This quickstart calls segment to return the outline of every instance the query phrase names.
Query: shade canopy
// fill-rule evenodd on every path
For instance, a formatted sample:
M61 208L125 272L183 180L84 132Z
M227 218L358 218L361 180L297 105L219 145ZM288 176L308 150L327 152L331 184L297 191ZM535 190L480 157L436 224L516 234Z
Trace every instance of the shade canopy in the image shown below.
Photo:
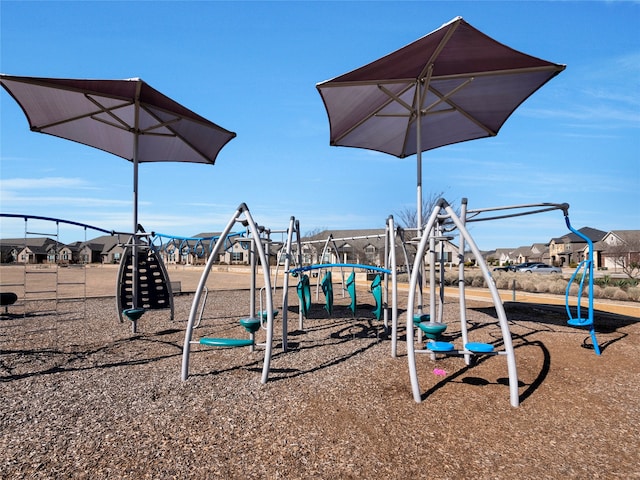
M330 145L358 147L387 153L402 158L424 151L459 142L497 135L500 128L517 107L538 89L563 70L566 66L549 62L517 51L496 41L473 27L459 16L433 32L402 48L360 68L316 85L330 120Z
M112 80L93 80L23 77L0 74L0 83L22 108L32 131L53 135L97 148L134 162L186 162L214 164L219 151L237 135L204 118L159 92L140 79Z

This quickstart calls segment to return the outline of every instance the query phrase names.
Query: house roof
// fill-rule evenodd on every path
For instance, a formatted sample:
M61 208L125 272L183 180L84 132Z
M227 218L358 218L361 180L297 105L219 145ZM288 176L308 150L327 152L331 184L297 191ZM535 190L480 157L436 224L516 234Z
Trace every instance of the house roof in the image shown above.
M92 251L96 252L105 253L112 249L116 245L120 243L120 239L116 236L110 235L103 235L81 243L80 249L86 247L90 248Z
M583 227L577 230L577 231L583 234L593 242L597 242L603 239L608 232L589 227ZM551 239L557 243L586 243L584 239L572 232L565 235Z

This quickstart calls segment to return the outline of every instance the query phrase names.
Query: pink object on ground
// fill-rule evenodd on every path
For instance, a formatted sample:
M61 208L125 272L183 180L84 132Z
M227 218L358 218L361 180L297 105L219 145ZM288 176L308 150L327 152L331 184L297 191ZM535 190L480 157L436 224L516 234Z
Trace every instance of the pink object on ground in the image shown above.
M447 375L446 371L438 368L435 368L433 371L433 372L436 376L440 376L444 377Z

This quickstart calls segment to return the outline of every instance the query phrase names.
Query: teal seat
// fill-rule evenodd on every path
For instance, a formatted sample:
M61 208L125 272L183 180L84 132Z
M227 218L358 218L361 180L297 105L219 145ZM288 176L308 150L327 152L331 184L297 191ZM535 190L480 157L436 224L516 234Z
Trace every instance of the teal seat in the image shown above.
M199 340L200 344L208 346L219 347L225 347L229 348L234 347L241 347L252 346L255 342L251 339L244 339L224 338L220 338L204 337Z
M448 342L434 341L436 342L428 342L425 347L433 352L450 352L454 350L454 345Z
M494 351L494 346L490 344L477 342L470 342L465 344L465 348L470 351L476 353L490 353Z
M446 329L448 325L438 322L434 322L424 321L417 324L421 331L425 333L426 337L435 340L437 340Z
M244 318L239 321L242 326L250 333L254 333L260 329L261 325L261 319L259 318Z
M268 313L265 309L265 311L260 311L256 314L264 320L266 320L268 315ZM279 311L277 310L273 310L273 314L274 318L277 317Z
M297 286L297 291L300 301L301 310L304 317L307 317L309 311L311 307L311 299L310 284L308 275L304 274L301 278Z
M144 308L132 308L130 309L126 309L122 312L125 317L134 322L140 319L141 317L146 311Z
M325 296L325 308L328 314L331 315L333 306L333 295L332 278L331 271L327 271L321 283L322 290Z
M351 300L349 307L355 317L357 309L356 287L355 278L355 271L353 270L351 274L348 278L346 284L348 293L349 293Z
M376 303L376 307L373 312L377 320L380 320L382 315L382 284L381 275L378 273L371 284L370 289L372 293Z

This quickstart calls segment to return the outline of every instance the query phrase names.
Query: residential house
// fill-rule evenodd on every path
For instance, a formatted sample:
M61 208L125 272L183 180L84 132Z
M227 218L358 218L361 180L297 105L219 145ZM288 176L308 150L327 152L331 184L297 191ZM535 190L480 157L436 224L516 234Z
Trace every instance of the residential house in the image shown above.
M622 271L627 269L633 264L640 265L640 230L617 230L608 232L602 239L594 245L594 264L602 268L616 272Z
M25 238L12 238L0 240L2 247L2 259L3 263L41 264L56 263L59 257L59 251L63 245L48 237L29 237Z
M551 239L549 246L549 259L552 264L556 266L568 266L577 264L586 258L588 253L587 242L575 233L572 232L560 237ZM591 240L594 244L602 240L606 234L606 232L589 227L584 227L577 230ZM597 264L594 257L594 266L601 267L601 265Z
M386 229L352 229L350 230L325 230L309 237L302 238L302 263L306 265L322 263L349 263L371 265L380 267L385 265L385 251ZM458 263L457 246L447 245L443 255L444 260L449 263ZM405 255L402 246L396 245L396 252L397 264L399 268L406 263ZM415 253L415 248L410 246L407 250L408 261L412 264Z

